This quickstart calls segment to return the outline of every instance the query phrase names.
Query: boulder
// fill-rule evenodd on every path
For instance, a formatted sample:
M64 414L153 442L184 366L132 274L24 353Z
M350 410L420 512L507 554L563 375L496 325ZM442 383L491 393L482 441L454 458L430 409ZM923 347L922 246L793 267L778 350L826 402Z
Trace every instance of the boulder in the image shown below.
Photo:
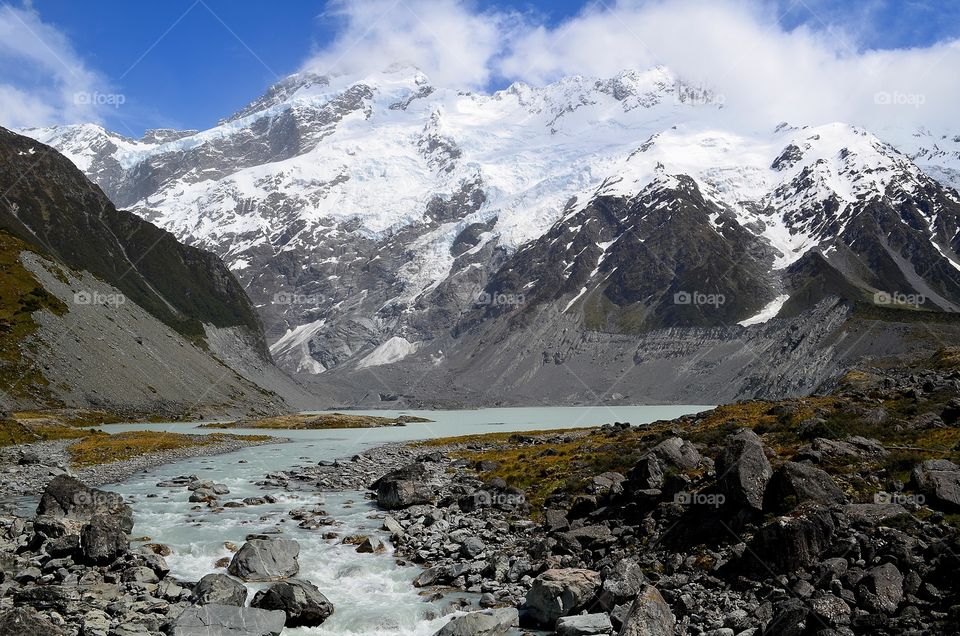
M599 599L601 607L608 611L612 611L614 607L634 599L642 586L646 583L646 579L638 563L631 559L621 559L609 571L605 571Z
M673 636L676 620L669 606L664 599L657 588L651 585L644 585L637 595L624 620L618 636Z
M533 620L542 625L552 627L560 617L574 614L593 600L600 586L601 581L599 573L591 570L573 568L548 570L537 576L527 594L524 606Z
M274 584L268 589L257 592L251 603L251 607L267 610L278 610L283 611L286 617L285 627L313 627L321 625L335 610L332 604L311 582L299 580L291 580Z
M22 465L37 465L41 463L40 457L34 452L29 450L25 450L20 453L17 464Z
M912 479L917 489L921 491L941 507L951 510L960 509L960 467L947 460L927 460L916 466L912 472Z
M483 541L477 537L471 536L463 540L460 547L460 557L467 559L473 559L484 553L486 547Z
M798 598L788 598L777 602L773 609L773 619L769 627L762 633L774 636L804 636L807 632L807 628L810 616L810 610L806 604Z
M100 564L110 563L129 550L129 542L126 531L122 528L123 519L98 514L93 517L90 522L82 527L80 534L80 555L83 560L89 563Z
M850 504L843 506L842 511L843 515L854 525L872 527L883 523L894 518L904 516L909 514L905 508L901 505L896 503L861 503L857 504Z
M77 479L66 475L59 475L49 482L44 490L36 512L38 516L48 516L62 519L74 527L74 531L90 521L96 515L113 517L120 528L126 533L131 533L133 526L133 518L131 506L125 504L121 495L88 487Z
M557 636L589 636L600 635L607 636L612 632L613 628L610 618L607 614L602 613L563 617L558 620L555 629Z
M296 541L287 539L251 539L242 546L234 555L228 568L229 573L245 581L276 581L295 576L299 571L298 559L300 547Z
M748 570L760 572L768 572L772 570L786 573L795 571L815 563L820 555L829 545L835 529L832 517L828 511L814 507L797 516L779 517L763 525L757 533L750 545L751 549L743 556Z
M904 597L903 586L904 577L893 563L886 563L870 569L858 587L858 594L862 604L872 611L892 614L896 611Z
M762 511L766 487L773 473L770 463L766 456L762 442L758 435L751 430L743 429L727 438L726 446L716 460L717 481L720 492L724 495L726 504L731 505L739 509L746 509L758 512Z
M419 462L414 462L386 474L370 484L369 489L374 490L379 490L381 484L392 481L422 481L427 475L427 471L423 464Z
M653 447L650 452L665 460L671 465L684 470L691 470L698 467L702 459L700 454L692 443L679 437L671 437Z
M282 611L270 611L254 608L243 608L230 605L207 604L207 605L187 607L174 622L172 628L171 636L279 636L283 629L286 617Z
M608 471L594 477L592 481L592 488L593 492L602 494L607 493L615 495L622 493L623 489L622 484L627 478L618 472Z
M414 505L430 503L433 499L433 493L429 487L422 483L408 480L381 481L377 489L377 501L381 508L389 510L406 508Z
M826 624L834 627L846 625L850 623L852 610L848 604L842 599L831 593L827 593L814 599L810 603L810 608L819 620Z
M471 613L455 618L433 635L436 636L502 636L519 623L518 611L514 608L501 608Z
M634 465L629 474L629 482L633 490L662 489L670 472L691 470L698 467L702 459L700 454L692 443L679 437L672 437L658 444L652 448Z
M807 502L813 502L827 506L845 504L849 501L828 473L808 463L786 462L775 471L768 485L765 497L765 510L780 512L786 512L798 505Z
M826 438L818 438L812 441L811 450L820 453L824 456L834 458L877 458L884 457L889 454L885 447L876 439L859 436L852 436L844 440L834 440Z
M193 602L198 605L212 604L217 605L228 605L242 607L246 604L247 588L240 582L228 576L221 574L212 573L204 576L193 589Z
M17 607L0 613L0 634L7 636L62 636L64 632L34 610L21 607Z

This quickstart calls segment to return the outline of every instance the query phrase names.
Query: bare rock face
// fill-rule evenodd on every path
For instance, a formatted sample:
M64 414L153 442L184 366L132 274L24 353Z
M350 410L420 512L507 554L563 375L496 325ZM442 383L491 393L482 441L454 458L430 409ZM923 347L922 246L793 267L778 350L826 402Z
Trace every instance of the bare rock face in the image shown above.
M787 462L776 470L769 484L766 494L766 509L785 512L784 507L809 502L817 503L828 506L847 504L847 498L836 484L831 476L821 469L807 463Z
M120 524L119 520L113 517L102 515L95 515L80 531L80 553L85 561L96 564L104 564L112 562L129 550L129 542L127 533Z
M193 591L193 599L196 604L201 605L212 604L242 607L246 604L247 590L243 584L226 575L213 573L204 576L198 583Z
M188 607L173 623L172 636L278 636L284 629L285 615L282 611L270 611L253 608L244 608L227 605L208 604Z
M829 545L835 531L835 525L829 512L821 508L812 508L799 515L779 517L763 525L751 543L751 548L744 557L747 568L757 571L770 570L782 572L791 572L814 564L820 555Z
M745 429L729 437L726 446L716 460L716 470L718 485L725 497L727 504L758 512L762 511L766 487L773 473L770 463L766 456L761 439L755 432Z
M426 485L419 482L407 480L394 480L380 483L377 490L377 502L381 507L389 510L405 508L415 505L430 503L433 498L433 493Z
M319 590L316 586L307 581L291 580L272 585L269 589L258 592L251 603L251 607L267 610L282 610L286 616L285 627L313 627L321 625L334 611L334 606Z
M594 598L601 584L600 573L590 570L573 568L549 570L537 576L526 597L525 606L531 618L542 626L553 627L559 617L573 614L586 605Z
M132 509L119 494L88 487L77 479L66 475L61 475L54 478L46 487L37 508L37 515L51 517L62 520L69 526L76 528L90 522L95 515L101 515L113 518L117 526L127 533L133 529Z
M26 608L14 608L0 614L0 634L7 636L62 636L64 632L45 618L39 615L34 610Z
M439 630L433 636L502 636L519 623L518 611L513 608L499 608L483 611L470 613L456 618Z
M300 547L296 541L287 539L252 539L244 544L233 557L229 567L229 573L245 581L277 581L295 576L299 571L298 558Z
M951 509L960 509L960 467L948 460L927 460L915 467L912 473L913 483L922 491L944 507Z
M619 636L673 636L676 620L669 606L664 599L657 588L651 585L646 585L641 589L633 603L623 623Z

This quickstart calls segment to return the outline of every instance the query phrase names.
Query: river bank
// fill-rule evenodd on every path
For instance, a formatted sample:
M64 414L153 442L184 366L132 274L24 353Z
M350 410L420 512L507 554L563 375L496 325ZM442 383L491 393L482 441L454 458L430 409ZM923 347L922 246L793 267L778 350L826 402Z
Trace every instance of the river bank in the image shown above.
M139 472L193 458L221 455L250 447L286 442L285 438L273 438L257 440L232 437L223 437L202 445L175 448L143 454L113 462L87 466L75 466L68 448L79 441L74 439L38 442L0 448L0 501L4 511L11 512L23 498L38 497L50 480L59 475L71 475L90 486L101 486L120 482Z

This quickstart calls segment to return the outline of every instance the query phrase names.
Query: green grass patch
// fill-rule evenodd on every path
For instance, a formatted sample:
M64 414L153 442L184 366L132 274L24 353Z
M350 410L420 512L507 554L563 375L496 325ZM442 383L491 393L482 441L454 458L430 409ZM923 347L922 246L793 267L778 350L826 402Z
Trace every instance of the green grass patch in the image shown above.
M298 414L222 423L211 423L198 426L198 428L217 429L267 429L312 430L335 429L369 428L405 425L409 423L417 423L432 422L428 419L414 416L404 415L395 418L367 415L335 413L327 414Z
M110 435L97 431L68 448L72 464L78 467L106 464L126 460L145 455L186 448L212 445L228 439L258 442L273 439L265 435L229 435L225 434L191 435L165 432L147 431L127 432Z

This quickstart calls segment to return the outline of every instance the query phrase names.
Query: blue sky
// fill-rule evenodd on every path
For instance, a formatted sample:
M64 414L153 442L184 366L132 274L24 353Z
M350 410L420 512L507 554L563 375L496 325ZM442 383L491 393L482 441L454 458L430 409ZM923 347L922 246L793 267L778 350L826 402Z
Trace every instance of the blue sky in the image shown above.
M18 42L0 43L0 125L43 124L46 117L71 122L86 115L121 133L138 137L148 127L206 128L262 93L275 80L310 64L340 63L344 50L359 71L368 56L373 61L408 49L395 40L431 20L435 7L447 7L449 20L430 24L427 33L435 35L462 18L467 33L478 32L477 41L465 41L463 50L443 46L424 54L427 66L435 58L456 57L459 67L439 58L434 74L449 81L462 75L469 89L492 90L518 79L534 83L547 81L567 72L603 72L627 64L672 63L669 53L638 51L635 57L621 55L629 44L609 43L620 55L612 55L597 41L596 62L582 59L592 43L587 38L576 51L562 46L570 33L589 32L584 16L607 17L612 30L626 21L621 16L644 15L650 5L682 13L689 2L548 1L461 2L457 0L351 0L269 3L240 0L165 0L161 2L35 0L29 4L6 2L8 29L15 29ZM832 56L853 56L875 49L925 48L960 37L960 2L869 0L847 2L832 0L735 1L714 3L730 5L730 13L740 16L745 5L756 17L758 37L773 29L781 39L800 32L827 39L826 48L842 43ZM55 102L78 87L95 87L96 94L122 94L123 104L105 103L92 110ZM539 41L551 56L526 69L523 56L504 52L511 47L537 57ZM392 14L368 34L368 24L387 7ZM485 51L478 59L466 59L474 49ZM409 44L417 51L424 48L422 39ZM38 62L38 69L23 60Z

